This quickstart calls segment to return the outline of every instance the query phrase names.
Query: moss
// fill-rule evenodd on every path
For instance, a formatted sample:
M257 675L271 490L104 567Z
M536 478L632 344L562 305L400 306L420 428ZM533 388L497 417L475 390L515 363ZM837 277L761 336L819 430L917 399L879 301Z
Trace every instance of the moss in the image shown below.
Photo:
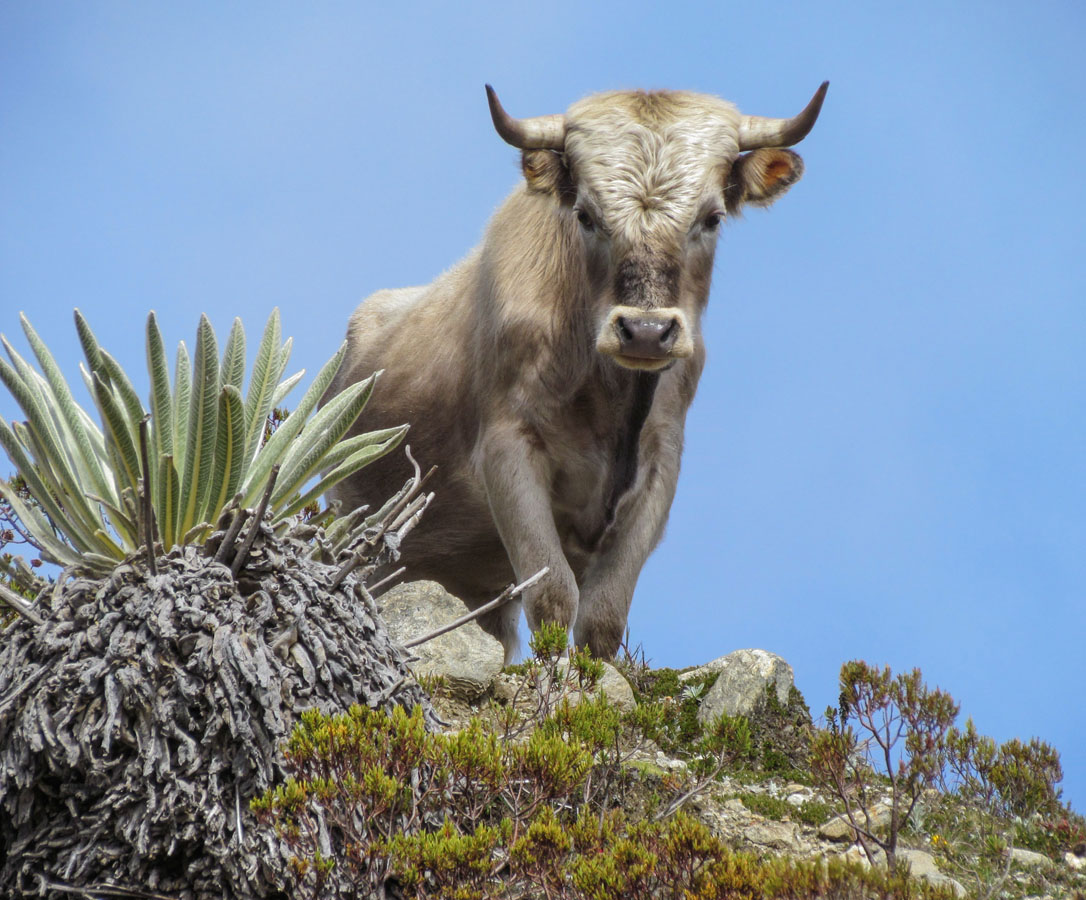
M736 795L747 809L765 818L779 821L791 817L794 807L785 800L763 793L747 793Z
M794 813L795 818L804 824L814 827L819 827L829 820L835 813L834 809L828 804L817 800L807 800L802 803Z

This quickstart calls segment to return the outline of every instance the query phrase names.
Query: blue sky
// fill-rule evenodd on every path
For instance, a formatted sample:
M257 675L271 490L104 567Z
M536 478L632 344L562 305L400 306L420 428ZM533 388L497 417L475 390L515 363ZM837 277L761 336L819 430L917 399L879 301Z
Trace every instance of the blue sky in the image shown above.
M105 345L138 375L146 313L155 308L166 338L192 340L201 311L223 336L237 314L254 340L273 305L295 341L294 366L313 372L339 345L350 309L375 288L427 282L466 253L518 176L516 153L492 132L482 87L492 82L514 116L559 112L586 93L621 87L674 87L718 93L757 115L793 115L824 78L832 82L821 120L800 148L806 177L769 212L755 211L723 230L705 330L711 358L689 419L683 472L666 539L644 570L631 615L632 638L657 665L691 665L746 646L784 655L816 715L836 698L839 664L854 657L904 670L917 665L995 738L1041 736L1063 753L1066 794L1080 812L1086 804L1086 362L1086 256L1083 252L1086 7L1079 3L757 4L753 3L551 4L245 4L2 4L0 20L0 330L24 348L16 314L24 309L74 379L79 356L70 310L79 305ZM14 401L2 396L0 415L15 417Z

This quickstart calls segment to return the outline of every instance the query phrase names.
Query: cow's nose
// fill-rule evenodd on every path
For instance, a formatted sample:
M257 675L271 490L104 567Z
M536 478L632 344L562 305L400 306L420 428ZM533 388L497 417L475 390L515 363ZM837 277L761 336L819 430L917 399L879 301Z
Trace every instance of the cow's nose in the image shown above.
M615 327L619 340L621 354L632 358L655 359L666 358L677 341L681 328L677 318L673 316L662 318L645 318L626 316L618 316L615 321Z

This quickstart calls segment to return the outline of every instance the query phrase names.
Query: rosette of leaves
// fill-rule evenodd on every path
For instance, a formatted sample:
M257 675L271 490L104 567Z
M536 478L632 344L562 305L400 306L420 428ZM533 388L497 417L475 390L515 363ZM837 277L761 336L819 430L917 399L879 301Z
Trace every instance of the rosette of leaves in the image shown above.
M0 359L0 379L18 402L27 420L8 424L0 418L0 442L37 503L28 503L8 482L0 481L1 494L45 560L90 574L104 574L151 542L163 553L176 546L203 542L227 506L246 507L261 498L272 479L275 485L267 499L273 526L285 523L330 487L394 448L405 434L406 426L345 437L368 400L377 375L349 387L316 412L317 405L344 358L346 344L325 364L288 417L265 439L268 418L305 373L284 377L292 340L282 341L278 309L271 313L257 350L247 388L243 394L246 348L243 324L236 318L221 354L210 321L202 315L193 352L180 342L171 379L164 345L153 311L146 322L146 350L150 388L148 408L115 358L103 349L78 309L74 319L86 360L79 366L98 415L98 421L77 403L55 360L24 314L20 320L40 371L0 336L11 363Z
M152 896L219 897L246 900L276 896L283 873L279 838L256 827L247 803L285 778L282 745L301 709L423 707L427 723L434 725L425 694L409 677L404 652L392 640L364 583L374 566L394 553L433 495L422 493L420 472L375 513L361 508L331 521L333 509L305 521L298 513L325 489L396 446L405 428L348 436L375 383L372 377L316 407L346 353L341 346L286 417L269 416L302 375L284 378L291 342L281 340L278 313L268 320L245 386L245 333L236 321L221 351L209 322L201 318L193 353L180 344L171 376L154 314L146 324L150 393L147 405L77 311L76 324L86 358L82 371L94 407L77 405L52 355L24 317L23 324L37 367L2 341L11 362L0 361L0 378L21 405L26 421L0 424L0 441L27 486L0 483L7 519L46 559L66 568L52 587L24 571L28 600L0 584L0 597L21 615L3 623L0 655L0 895Z

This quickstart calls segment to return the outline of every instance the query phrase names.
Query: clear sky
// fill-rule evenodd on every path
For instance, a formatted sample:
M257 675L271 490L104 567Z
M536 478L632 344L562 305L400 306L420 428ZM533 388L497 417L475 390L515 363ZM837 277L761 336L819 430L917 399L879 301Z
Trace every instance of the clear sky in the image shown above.
M1066 794L1080 812L1086 805L1086 250L1085 232L1086 6L1079 2L750 3L554 3L543 4L9 3L0 4L0 330L25 350L16 314L24 309L78 384L74 305L133 375L142 373L144 318L153 307L167 339L192 341L200 312L208 312L221 336L240 315L253 343L273 305L295 341L294 367L314 372L341 341L349 311L373 289L427 282L466 253L518 176L517 155L492 132L482 86L492 82L514 116L559 112L586 93L619 87L686 88L721 94L755 115L795 114L824 78L832 82L821 120L802 146L806 177L769 212L753 211L723 230L705 330L711 357L689 419L683 472L666 539L644 570L631 614L632 636L656 665L693 665L742 647L761 647L785 656L816 715L836 699L839 664L853 658L922 672L957 698L981 731L1000 738L1041 736L1063 752ZM5 394L0 415L17 415Z

